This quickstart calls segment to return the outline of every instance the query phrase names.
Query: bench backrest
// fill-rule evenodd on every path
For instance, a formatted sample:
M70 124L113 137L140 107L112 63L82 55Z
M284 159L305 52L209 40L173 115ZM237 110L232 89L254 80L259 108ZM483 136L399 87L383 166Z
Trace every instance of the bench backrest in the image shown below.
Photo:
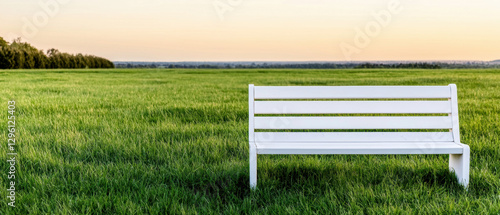
M249 85L249 142L392 142L420 141L447 142L460 142L459 134L457 93L456 85L452 84L446 86L257 86Z

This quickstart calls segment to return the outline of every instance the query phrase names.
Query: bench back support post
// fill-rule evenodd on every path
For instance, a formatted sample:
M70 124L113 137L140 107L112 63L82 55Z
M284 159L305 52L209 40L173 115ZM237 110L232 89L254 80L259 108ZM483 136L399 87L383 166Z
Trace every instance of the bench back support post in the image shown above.
M455 143L460 143L459 121L458 112L458 107L457 92L457 88L455 84L450 84L451 96L451 106L452 128L453 138Z
M452 130L453 138L454 142L462 146L463 148L463 154L449 154L449 170L455 173L459 183L468 189L469 180L470 156L470 150L469 146L461 143L460 139L459 124L458 107L458 103L457 88L455 84L450 84L451 96L451 104Z
M257 150L255 145L254 124L254 85L250 83L249 88L249 149L250 181L250 186L252 189L256 188L257 182Z

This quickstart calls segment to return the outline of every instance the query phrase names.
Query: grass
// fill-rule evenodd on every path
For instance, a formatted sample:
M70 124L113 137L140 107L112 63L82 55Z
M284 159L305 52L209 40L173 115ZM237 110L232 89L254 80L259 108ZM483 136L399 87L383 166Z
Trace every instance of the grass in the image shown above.
M2 173L0 180L2 201L0 214L385 214L389 213L416 214L499 214L500 208L500 70L488 69L470 70L219 70L46 70L0 71L0 127L1 131L0 169ZM457 84L458 88L461 134L462 142L471 146L471 181L469 191L464 191L447 170L448 155L260 155L258 166L259 189L252 193L249 188L248 153L248 127L247 88L250 83L257 85L440 85ZM16 115L18 161L16 177L16 208L7 207L7 140L7 102L15 98L17 110Z

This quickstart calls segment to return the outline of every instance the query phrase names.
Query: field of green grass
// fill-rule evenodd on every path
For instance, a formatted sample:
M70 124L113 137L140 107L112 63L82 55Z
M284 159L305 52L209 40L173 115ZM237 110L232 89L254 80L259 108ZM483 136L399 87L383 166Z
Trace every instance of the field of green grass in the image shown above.
M467 70L261 70L172 70L104 69L100 70L37 70L0 71L0 160L0 195L2 199L0 214L388 214L500 214L500 70L487 69ZM471 147L470 187L468 192L462 189L452 173L448 173L448 155L259 155L258 171L258 189L253 192L249 189L248 150L248 86L251 82L256 85L439 85L458 84L461 141ZM16 136L17 140L16 207L7 206L8 171L7 138L7 102L10 98L16 100Z

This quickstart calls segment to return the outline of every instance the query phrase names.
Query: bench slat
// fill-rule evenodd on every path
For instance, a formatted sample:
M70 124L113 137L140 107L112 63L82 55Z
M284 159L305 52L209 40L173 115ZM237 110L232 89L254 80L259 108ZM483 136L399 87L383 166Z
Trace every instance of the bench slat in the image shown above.
M451 106L450 101L255 101L255 114L322 114L345 113L451 113Z
M340 99L357 98L355 99L370 98L451 98L450 86L255 86L255 99Z
M426 142L424 141L453 142L453 137L451 132L255 132L255 141L260 142L396 142L417 141Z
M411 117L382 117L378 116L374 117L254 117L255 129L448 129L452 128L451 117L449 116L433 116Z
M463 147L453 142L411 142L378 143L338 143L332 144L318 143L314 144L308 143L294 143L272 144L263 144L256 142L258 154L463 154Z

